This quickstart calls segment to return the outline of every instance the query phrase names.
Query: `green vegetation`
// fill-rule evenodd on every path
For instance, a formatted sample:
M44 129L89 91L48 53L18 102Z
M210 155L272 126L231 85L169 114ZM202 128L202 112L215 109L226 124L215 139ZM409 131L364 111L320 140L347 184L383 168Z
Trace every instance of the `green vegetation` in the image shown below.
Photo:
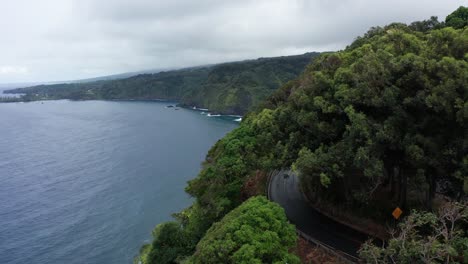
M195 253L189 262L194 263L277 263L299 263L298 258L287 251L296 244L296 239L295 228L287 222L283 209L278 205L268 201L265 197L260 196L249 199L240 206L230 212L220 221L214 224L198 244Z
M468 7L466 7L460 6L458 9L448 16L447 17L445 21L446 25L446 26L455 28L456 29L462 29L467 26L468 26Z
M295 246L296 240L295 228L287 222L283 209L278 205L268 201L265 197L258 196L249 199L241 205L230 212L219 221L211 226L195 248L195 252L192 257L186 258L193 250L190 244L195 243L178 222L169 222L158 225L153 232L154 239L152 244L143 247L136 261L140 260L145 264L157 263L159 264L179 262L190 263L299 263L298 258L287 251Z
M267 171L291 166L298 171L304 192L314 203L325 203L383 223L389 220L394 206L401 206L405 212L415 209L425 210L433 208L437 183L443 180L446 184L445 195L454 199L465 197L468 192L468 138L466 134L468 114L468 70L468 29L449 27L433 18L408 25L398 23L374 28L358 39L343 51L324 54L313 62L298 79L291 81L279 89L254 112L249 113L239 127L218 142L209 152L198 177L190 181L186 191L196 199L192 206L175 215L175 221L166 227L175 237L164 235L162 230L155 232L155 240L149 254L153 260L165 259L166 263L187 262L234 261L236 253L244 242L236 239L234 229L238 223L258 215L254 210L241 214L255 199L230 212L242 203L241 190L246 180L258 171ZM437 230L442 222L431 215L414 213L407 221L428 224ZM466 240L466 233L456 233L458 237L447 253L455 259L465 248L459 244ZM382 259L395 249L403 252L400 244L391 241L391 247L378 252ZM425 239L417 229L411 233L423 244ZM259 238L258 248L268 248L267 242ZM449 246L448 242L437 236L440 246ZM407 259L422 259L412 253L407 253ZM246 243L249 254L258 252L250 249L251 244ZM284 253L290 244L279 246ZM276 216L277 221L283 222L281 216ZM262 227L254 225L249 230ZM368 245L369 250L376 251Z
M0 97L0 102L4 103L7 102L17 102L24 101L21 98L17 97Z
M365 243L360 252L360 257L368 263L468 263L468 207L455 203L449 203L442 207L437 214L429 212L414 212L406 218L404 222L399 225L399 231L388 241L388 247L379 247L369 242Z
M262 120L251 123L255 118L249 118L238 128L219 141L215 145L209 152L199 176L190 182L186 190L189 194L196 198L192 206L174 215L177 224L171 224L172 228L176 225L180 229L172 234L182 235L183 239L178 239L174 241L184 241L188 244L177 244L171 239L155 231L154 236L153 248L147 257L143 255L142 259L148 259L150 254L155 261L160 261L166 257L165 248L156 249L155 243L173 246L177 252L191 252L181 256L190 256L195 249L198 241L203 238L208 229L216 222L220 220L228 213L242 203L241 196L241 189L244 181L249 175L253 175L256 168L273 168L273 157L268 155L270 151L268 148L260 149L261 143L267 146L272 143L270 132L261 130L261 126L268 124L267 114ZM180 255L175 257L164 263L176 263L181 259ZM156 230L165 228L165 224L157 226ZM149 261L145 263L161 263Z
M199 88L208 75L209 69L204 67L172 71L154 74L143 74L123 79L98 81L86 83L70 83L46 85L41 85L4 91L14 93L24 93L27 95L34 95L52 99L64 99L79 100L100 99L119 100L130 99L141 100L164 99L174 100L182 96L186 90L195 89Z
M154 229L153 234L154 239L151 245L148 245L143 253L141 259L143 263L162 263L160 264L169 263L173 263L174 260L180 260L181 257L188 255L192 252L191 244L195 242L190 241L190 238L177 222L168 222L159 225Z
M25 94L27 95L23 95L16 97L0 97L0 103L19 102L27 102L45 100L49 100L49 99L43 96L34 94Z
M179 101L182 105L208 108L212 111L227 114L244 114L269 96L276 89L288 81L295 78L303 71L305 67L319 53L307 53L302 55L270 58L220 64L212 66L197 67L151 74L144 74L117 80L106 80L84 83L72 83L48 85L43 85L6 91L16 93L26 93L28 97L35 96L42 99L61 99L84 100L96 99L113 100L151 100L162 99Z
M307 194L315 201L325 200L334 204L341 204L360 211L368 216L384 219L396 205L404 208L426 206L430 208L435 192L436 181L444 177L454 184L451 191L457 194L464 193L460 186L467 181L466 130L468 104L466 103L468 74L467 67L468 33L466 29L455 30L449 27L429 31L425 33L414 31L402 24L393 24L383 28L375 28L354 43L345 51L323 56L313 63L284 106L277 108L276 112L292 113L289 119L295 121L297 130L301 131L301 146L293 166L301 173L301 183Z

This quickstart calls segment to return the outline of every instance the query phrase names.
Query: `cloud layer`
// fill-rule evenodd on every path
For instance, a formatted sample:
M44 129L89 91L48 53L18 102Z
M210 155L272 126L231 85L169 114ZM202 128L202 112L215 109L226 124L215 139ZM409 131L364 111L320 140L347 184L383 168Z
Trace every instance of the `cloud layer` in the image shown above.
M436 15L442 20L451 12L467 1L454 0L448 1L433 0L395 1L371 0L339 0L335 1L319 0L242 0L230 1L208 0L177 0L165 1L143 0L16 0L2 2L0 12L0 83L11 82L69 80L146 69L179 67L260 57L295 54L312 51L338 50L343 48L357 36L366 32L369 27L398 21L407 23Z

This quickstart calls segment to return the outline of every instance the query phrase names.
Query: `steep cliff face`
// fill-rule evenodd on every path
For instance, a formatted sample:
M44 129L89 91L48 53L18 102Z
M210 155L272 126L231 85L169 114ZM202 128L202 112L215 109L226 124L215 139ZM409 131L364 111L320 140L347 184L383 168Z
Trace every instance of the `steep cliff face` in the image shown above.
M256 106L270 95L278 88L287 82L297 77L312 60L314 58L320 54L316 53L308 53L303 55L272 58L265 58L249 61L229 63L214 66L208 74L206 81L203 83L200 89L193 89L189 95L183 97L181 102L188 105L195 105L202 106L216 112L232 114L243 114L252 109L252 106Z

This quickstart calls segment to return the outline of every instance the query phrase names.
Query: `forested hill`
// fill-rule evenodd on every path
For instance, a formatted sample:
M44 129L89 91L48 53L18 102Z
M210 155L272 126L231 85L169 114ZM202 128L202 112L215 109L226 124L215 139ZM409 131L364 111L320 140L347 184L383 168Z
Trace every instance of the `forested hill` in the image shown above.
M452 263L465 263L468 250L468 205L453 202L466 200L468 192L468 138L467 134L468 114L468 8L461 7L441 23L435 18L410 24L394 23L384 27L376 27L357 39L342 51L324 54L314 60L300 77L281 87L263 104L263 108L248 114L238 127L218 142L209 152L198 176L189 182L186 191L195 198L192 205L175 216L174 221L158 225L153 233L154 241L142 249L141 261L146 264L159 263L250 263L299 263L287 253L294 243L288 240L295 232L280 232L277 226L284 226L284 212L273 213L274 208L265 201L245 198L264 193L267 172L289 167L298 172L302 191L315 206L334 212L342 212L384 225L395 223L391 213L397 206L403 210L401 229L384 248L367 244L360 253L364 263ZM261 218L249 209L254 205L263 213ZM412 210L423 211L409 215ZM350 218L340 218L346 223Z
M258 104L280 86L297 77L318 53L308 53L300 55L257 59L206 66L189 68L152 74L143 74L123 79L82 83L69 83L49 85L42 85L5 91L11 93L25 93L24 100L53 99L68 99L79 100L100 99L113 100L117 99L124 100L130 99L141 100L163 99L176 100L184 105L208 108L214 112L229 114L244 114L253 106Z

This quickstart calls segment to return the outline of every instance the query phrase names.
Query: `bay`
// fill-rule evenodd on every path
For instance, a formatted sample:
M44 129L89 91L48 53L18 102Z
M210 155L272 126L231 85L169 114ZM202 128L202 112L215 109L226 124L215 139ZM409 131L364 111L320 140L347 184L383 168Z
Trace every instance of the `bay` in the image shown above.
M41 102L0 104L0 263L8 264L13 263L131 263L140 246L151 239L151 231L156 224L171 219L171 214L188 206L192 201L184 191L187 181L196 176L208 150L216 141L238 125L233 121L204 116L193 110L168 108L164 102L133 102L87 101L78 102L62 100Z

